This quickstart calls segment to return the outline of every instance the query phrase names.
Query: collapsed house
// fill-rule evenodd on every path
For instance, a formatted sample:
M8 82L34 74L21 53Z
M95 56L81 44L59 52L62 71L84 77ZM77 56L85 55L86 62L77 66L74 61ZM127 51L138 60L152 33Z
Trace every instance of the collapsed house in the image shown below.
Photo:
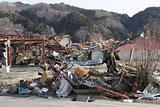
M64 46L63 45L66 45L70 43L69 39L65 39L65 38L69 38L67 35L62 42L63 46L62 44L61 46L60 42L56 39L56 36L50 36L52 37L46 36L44 38L38 35L39 36L31 36L13 35L2 35L0 41L1 47L5 52L4 48L4 44L8 41L10 46L6 49L7 55L6 59L8 60L8 66L17 65L36 65L45 64L45 59L47 55L51 55L53 52L54 51L66 51L66 47ZM3 54L3 52L1 51L2 53L0 54ZM3 57L3 55L0 56Z
M35 64L37 60L38 61L41 61L44 65L45 63L45 53L44 55L45 48L45 44L44 46L45 41L42 39L41 39L38 37L21 36L17 35L2 35L1 39L4 39L0 41L2 45L8 43L9 45L5 48L7 48L6 51L7 55L6 59L8 63L7 67L8 66L15 65L19 64L24 65L27 63L28 64L34 63L32 62L30 61L36 61L34 62Z

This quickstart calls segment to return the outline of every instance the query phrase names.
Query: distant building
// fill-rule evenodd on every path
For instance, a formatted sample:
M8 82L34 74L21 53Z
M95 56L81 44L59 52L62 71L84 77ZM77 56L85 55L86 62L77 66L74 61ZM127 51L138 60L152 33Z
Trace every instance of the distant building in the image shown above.
M142 37L140 36L136 38L128 43L121 46L116 50L119 50L119 53L118 54L122 60L130 60L131 55L132 57L132 58L136 60L138 59L142 59L146 58L149 54L150 51L151 53L152 59L153 57L156 61L157 58L157 61L160 55L160 38L146 37Z

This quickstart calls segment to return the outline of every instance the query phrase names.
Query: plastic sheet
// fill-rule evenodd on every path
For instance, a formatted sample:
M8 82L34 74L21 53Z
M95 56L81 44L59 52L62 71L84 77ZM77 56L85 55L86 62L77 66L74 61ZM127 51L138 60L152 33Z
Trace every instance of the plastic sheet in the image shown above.
M63 97L69 96L67 95L70 94L73 88L72 87L68 81L63 77L62 77L60 81L61 84L60 87L56 92L57 96L60 97L62 96Z

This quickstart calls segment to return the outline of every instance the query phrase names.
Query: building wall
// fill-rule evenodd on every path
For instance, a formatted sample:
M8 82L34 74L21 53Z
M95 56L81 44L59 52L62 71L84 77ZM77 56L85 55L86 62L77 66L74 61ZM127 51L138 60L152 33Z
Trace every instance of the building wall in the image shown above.
M97 47L94 48L92 52L92 60L96 61L97 60L102 60L103 58L103 53L100 49L98 45Z
M142 50L135 50L133 53L133 60L139 60L144 59L148 57L148 51ZM130 55L131 51L122 51L118 52L119 57L120 55L121 60L122 60L126 61L130 59ZM160 50L156 50L152 51L152 52L150 56L152 57L149 57L156 60L160 60L159 57L160 59Z

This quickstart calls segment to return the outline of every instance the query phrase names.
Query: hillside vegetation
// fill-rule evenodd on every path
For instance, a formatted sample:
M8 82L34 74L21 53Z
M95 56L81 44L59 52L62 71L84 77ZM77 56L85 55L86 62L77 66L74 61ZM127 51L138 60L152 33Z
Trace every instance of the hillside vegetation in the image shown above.
M28 35L32 35L30 34L37 33L43 35L63 35L67 34L71 35L71 39L75 42L87 42L85 41L97 42L103 40L110 39L108 38L113 38L117 40L123 40L128 38L132 32L132 36L134 36L143 32L144 28L145 25L153 21L158 22L160 21L160 7L154 7L148 8L143 11L136 14L132 17L127 16L129 15L110 12L109 12L102 10L89 10L76 7L64 4L65 3L55 4L49 4L41 3L32 5L26 4L20 3L22 2L11 3L5 2L1 2L0 5L1 6L0 11L0 34L15 34L14 30L17 29L23 34ZM156 24L157 32L159 28L160 28L158 24Z

